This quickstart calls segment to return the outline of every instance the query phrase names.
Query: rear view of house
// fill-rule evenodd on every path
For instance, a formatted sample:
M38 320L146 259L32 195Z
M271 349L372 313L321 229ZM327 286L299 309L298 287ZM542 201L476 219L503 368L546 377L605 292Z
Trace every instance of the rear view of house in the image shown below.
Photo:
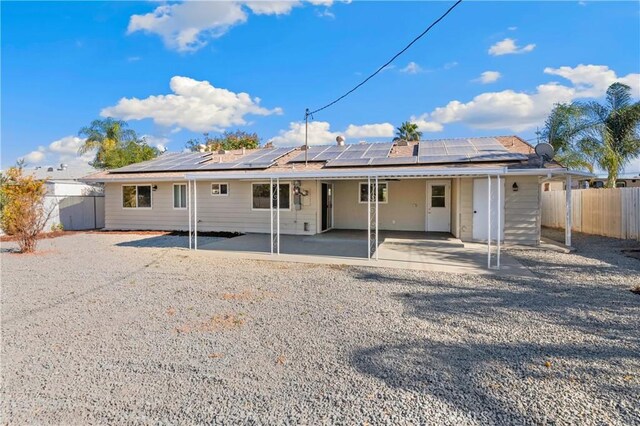
M105 183L105 228L113 230L186 230L305 235L314 235L333 229L368 230L372 236L375 231L406 231L449 233L463 241L486 242L490 240L507 244L537 245L540 240L540 185L545 181L570 179L581 173L569 171L553 161L544 162L535 154L532 146L516 136L507 136L410 142L345 144L305 147L165 154L153 160L91 175L85 180Z

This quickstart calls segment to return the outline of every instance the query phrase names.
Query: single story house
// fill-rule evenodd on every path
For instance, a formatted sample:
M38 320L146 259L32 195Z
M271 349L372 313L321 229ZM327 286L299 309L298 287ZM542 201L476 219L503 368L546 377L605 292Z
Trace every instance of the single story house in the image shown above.
M87 176L84 181L104 183L105 192L105 230L189 230L190 234L200 231L219 231L272 234L272 251L279 251L279 234L312 235L334 229L367 230L369 234L369 255L374 256L379 230L448 233L461 240L501 244L538 245L540 241L540 185L547 180L571 180L572 176L585 177L584 173L571 171L552 161L545 162L535 154L533 147L516 135L409 142L343 144L341 137L335 145L282 148L265 147L260 149L211 152L167 153L153 160Z

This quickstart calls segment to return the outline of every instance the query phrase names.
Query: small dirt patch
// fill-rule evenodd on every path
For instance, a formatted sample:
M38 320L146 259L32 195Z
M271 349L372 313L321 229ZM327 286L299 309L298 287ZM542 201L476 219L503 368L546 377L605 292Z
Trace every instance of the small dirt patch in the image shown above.
M225 293L221 295L221 300L232 301L243 301L262 300L273 295L270 293L258 291L259 292L253 291L243 291L239 293Z
M222 315L214 315L209 320L202 322L188 322L177 327L176 330L179 334L186 334L194 332L206 333L223 331L235 329L240 327L246 322L242 314L226 314Z

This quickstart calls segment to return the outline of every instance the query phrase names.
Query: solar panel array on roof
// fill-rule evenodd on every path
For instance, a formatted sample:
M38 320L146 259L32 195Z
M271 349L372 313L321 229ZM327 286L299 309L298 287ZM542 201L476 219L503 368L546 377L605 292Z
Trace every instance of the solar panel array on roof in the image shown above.
M210 170L251 169L265 169L273 165L276 160L293 151L295 148L268 148L254 151L244 156L234 159L234 161L220 162L215 162L215 154L211 152L203 153L170 153L164 154L155 159L127 166L111 171L115 173L148 172L183 171Z
M527 158L525 154L511 153L495 138L470 138L468 139L442 140L425 142L420 142L418 152L418 163L423 164L448 163L457 163L485 161L521 160Z

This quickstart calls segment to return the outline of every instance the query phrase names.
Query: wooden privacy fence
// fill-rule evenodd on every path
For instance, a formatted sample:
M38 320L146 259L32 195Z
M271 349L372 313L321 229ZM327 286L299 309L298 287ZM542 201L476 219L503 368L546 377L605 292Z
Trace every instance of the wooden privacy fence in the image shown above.
M599 235L624 239L635 239L640 241L640 187L633 188L617 188L572 190L572 230L589 234ZM565 191L542 192L542 225L557 228L565 228L566 206L566 196Z

